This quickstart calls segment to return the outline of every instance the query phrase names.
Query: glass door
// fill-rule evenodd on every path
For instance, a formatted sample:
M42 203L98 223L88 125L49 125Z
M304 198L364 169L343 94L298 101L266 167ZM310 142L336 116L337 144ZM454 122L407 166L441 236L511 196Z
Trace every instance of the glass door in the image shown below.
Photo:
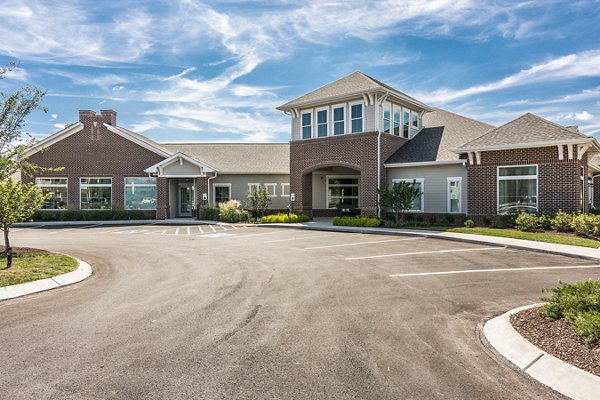
M193 189L192 184L180 184L179 187L178 198L179 196L179 204L178 215L181 216L188 216L188 217L192 215L193 199Z

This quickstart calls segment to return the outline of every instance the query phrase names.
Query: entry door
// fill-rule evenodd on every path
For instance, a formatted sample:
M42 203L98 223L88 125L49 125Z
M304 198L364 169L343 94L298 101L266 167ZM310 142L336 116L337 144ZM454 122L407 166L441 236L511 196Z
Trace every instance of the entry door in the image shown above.
M180 184L178 194L178 204L179 202L178 215L181 216L192 216L193 195L192 184Z

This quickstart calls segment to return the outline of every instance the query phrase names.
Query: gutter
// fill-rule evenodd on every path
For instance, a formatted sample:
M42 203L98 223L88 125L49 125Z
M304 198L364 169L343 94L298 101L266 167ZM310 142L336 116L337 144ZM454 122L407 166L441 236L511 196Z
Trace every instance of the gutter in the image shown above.
M391 168L414 167L427 166L450 165L466 165L466 160L445 160L443 161L434 161L418 162L396 163L388 163L384 164L384 168Z
M449 150L455 153L462 153L482 151L509 150L512 149L528 148L545 147L550 147L560 145L579 144L583 144L592 143L598 149L600 149L596 140L594 138L582 139L577 139L560 141L544 142L534 142L518 144L496 145L494 146L466 148L457 148Z
M209 206L209 208L211 203L210 190L210 186L211 182L210 181L218 176L218 173L215 169L214 174L214 176L207 179L207 203Z

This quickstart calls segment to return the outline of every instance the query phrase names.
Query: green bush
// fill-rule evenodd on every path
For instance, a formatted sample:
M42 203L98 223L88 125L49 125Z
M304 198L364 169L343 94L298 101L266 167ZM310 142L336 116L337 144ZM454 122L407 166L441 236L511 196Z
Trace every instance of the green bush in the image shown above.
M33 218L36 221L90 221L113 220L132 220L149 219L142 210L67 210L65 211L58 211L54 212L50 211L41 211L35 214Z
M377 227L381 225L379 218L373 217L335 217L333 220L333 226L347 226L368 227Z
M248 211L240 209L241 203L236 200L230 200L230 201L218 204L219 212L219 220L223 222L233 223L240 222L244 222L249 220L250 216Z
M464 222L464 226L467 228L474 228L475 224L473 220L471 219L466 219Z
M562 318L566 318L571 324L576 333L584 338L585 342L591 345L597 344L600 340L600 280L588 280L569 284L564 282L560 282L560 286L544 291L550 291L553 293L551 297L543 297L542 300L548 303L541 308L542 313L549 319L554 320Z
M572 230L571 226L572 218L573 218L571 214L563 212L564 211L559 210L551 220L551 227L556 230L560 232L567 232Z
M309 217L303 214L299 214L291 213L288 217L287 213L279 213L265 216L261 218L261 223L298 223L310 221Z
M510 214L508 215L491 215L484 217L484 224L486 227L503 229L512 228L515 226L516 215Z
M522 212L515 218L515 228L521 231L534 232L539 230L539 221L537 215Z
M570 223L571 228L576 234L581 235L593 235L598 225L598 217L589 214L577 213L572 216L571 225Z
M201 220L218 221L219 219L219 215L220 213L218 208L208 207L206 207L199 210L198 219Z
M548 230L552 229L552 218L550 215L546 214L542 214L538 216L538 225L539 229L544 230Z

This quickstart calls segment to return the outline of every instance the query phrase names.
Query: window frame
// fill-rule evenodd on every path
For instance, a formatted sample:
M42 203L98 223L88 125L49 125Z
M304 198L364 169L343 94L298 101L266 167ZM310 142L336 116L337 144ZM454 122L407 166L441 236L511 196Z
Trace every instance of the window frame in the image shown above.
M347 126L348 126L347 121L347 103L339 103L331 106L331 131L330 129L331 136L339 136L348 133ZM335 109L343 109L343 119L336 121L335 119ZM336 122L341 122L343 127L342 133L335 134L335 126Z
M329 134L329 108L330 107L326 106L324 107L316 108L315 111L315 137L320 138L331 136ZM325 112L325 116L326 120L325 123L319 123L318 116L319 112L323 112L324 111ZM319 133L319 127L324 125L326 133L324 136L320 136Z
M300 112L300 135L303 140L306 140L314 138L313 117L314 113L312 108L308 110L304 110ZM308 125L304 125L304 115L310 115L310 124ZM310 137L304 137L304 128L309 126L310 130Z
M232 200L232 184L230 183L213 183L212 199L212 203L215 208L218 204L216 200L216 188L219 187L227 187L229 192L229 199L228 201Z
M113 200L113 195L112 191L113 185L113 178L111 177L86 176L84 177L79 177L79 210L84 211L108 210L112 210ZM82 199L81 192L82 188L87 187L110 187L111 191L110 204L110 208L106 209L87 208L85 209L82 208ZM82 184L82 179L110 179L110 184Z
M388 134L393 133L392 129L393 113L393 105L392 103L388 101L384 101L382 105L382 133L386 133ZM386 118L385 113L386 115L386 108L389 108L389 114L387 119ZM387 121L388 125L387 132L385 126L386 122Z
M334 207L329 207L329 199L330 201L329 190L330 186L329 179L357 179L356 187L358 188L358 192L357 196L344 196L350 198L356 198L357 200L358 208L362 207L361 206L361 197L360 195L361 179L360 175L325 175L326 183L325 197L326 205L326 209L337 209ZM334 183L333 187L346 186L354 186L354 184L350 185L335 185ZM339 198L341 196L334 196L335 198Z
M41 208L40 211L62 211L68 209L68 200L69 196L68 177L50 177L45 176L41 177L36 177L34 183L35 181L35 186L43 190L43 188L65 188L66 190L65 208ZM39 185L38 181L43 179L52 179L50 180L59 179L63 179L67 182L64 184L49 184Z
M281 183L281 196L279 197L290 197L290 184L288 183ZM285 187L289 188L287 189L288 193L286 195L285 191Z
M394 103L392 103L391 118L391 133L396 136L402 137L401 133L402 125L402 107ZM398 113L399 119L398 121L395 120L395 113L398 109ZM395 126L396 122L398 123L398 133L396 134L395 130Z
M447 188L446 192L447 196L447 212L450 214L458 214L462 213L462 177L447 177ZM451 211L450 182L458 182L458 191L459 195L458 200L458 211Z
M402 107L402 126L401 124L402 130L402 137L408 139L410 138L410 120L411 110L404 107ZM408 120L404 119L406 118L408 114ZM405 129L406 127L406 131L405 133Z
M349 116L349 133L359 133L364 132L364 127L365 129L364 123L365 111L364 102L361 100L358 101L348 102ZM352 113L352 107L356 105L360 105L361 107L361 117L359 118L353 118ZM353 128L353 123L356 119L361 121L361 130L359 131L354 131Z
M267 192L271 198L276 197L277 197L277 183L264 183L265 188L267 191ZM270 193L269 192L269 188L272 188L272 194Z
M254 185L256 188L256 190L260 190L259 189L261 185L260 183L248 183L248 185L247 194L251 193L251 189Z
M124 185L123 198L124 202L123 205L125 210L138 210L145 211L143 210L151 211L155 211L157 208L158 195L157 186L157 179L152 177L140 177L131 176L123 178ZM133 208L127 208L127 189L129 186L140 187L155 187L155 204L154 208L137 209ZM155 183L153 185L149 184L127 185L127 179L135 179L137 178L144 179L153 178Z
M498 215L507 215L507 213L500 213L500 180L531 180L535 175L536 185L536 208L535 213L539 212L539 164L518 164L516 165L502 165L496 167L497 171L496 178L497 176L497 185L496 189L497 193L496 200L496 211ZM515 168L518 167L536 167L536 174L534 175L503 176L502 178L500 175L500 169L505 168Z
M392 180L392 184L402 182L415 183L415 182L420 184L421 191L420 200L420 210L415 210L411 209L407 210L403 210L406 212L421 213L423 213L425 209L424 204L425 206L424 200L425 202L425 193L424 178L398 178Z
M419 129L419 115L417 112L410 110L411 115L410 119L411 117L410 127L413 129ZM416 121L416 126L415 124Z

